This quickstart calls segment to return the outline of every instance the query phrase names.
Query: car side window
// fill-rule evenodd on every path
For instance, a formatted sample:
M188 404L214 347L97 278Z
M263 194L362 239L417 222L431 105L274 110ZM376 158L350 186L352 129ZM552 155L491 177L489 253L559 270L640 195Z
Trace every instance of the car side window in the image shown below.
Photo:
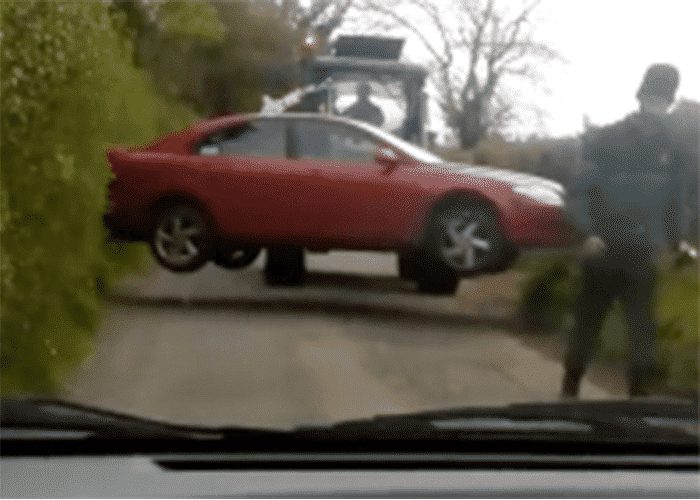
M259 120L212 134L198 146L198 154L206 156L234 155L284 158L286 154L286 130L284 122L273 120Z
M342 124L319 120L298 120L295 125L295 157L302 158L337 160L362 163L374 163L379 142L364 132Z

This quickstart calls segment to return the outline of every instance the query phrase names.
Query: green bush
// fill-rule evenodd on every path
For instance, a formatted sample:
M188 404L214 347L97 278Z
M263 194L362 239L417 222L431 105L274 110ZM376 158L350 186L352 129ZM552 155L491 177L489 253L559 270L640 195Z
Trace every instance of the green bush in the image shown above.
M2 131L0 204L1 298L0 325L0 389L4 394L20 392L45 393L58 389L65 374L90 351L92 337L98 325L101 309L100 290L121 274L139 267L139 251L122 246L107 246L101 218L106 206L106 188L111 176L105 157L105 148L115 143L141 143L156 135L180 127L194 118L184 107L158 97L144 74L133 66L131 48L115 27L121 20L109 12L106 2L68 2L20 1L1 4L0 101Z
M568 184L580 168L580 151L578 139L572 137L552 138L533 138L517 141L506 141L497 137L488 137L481 140L473 150L474 162L479 164L490 165L540 175Z
M533 259L521 262L518 267L527 273L527 278L522 281L519 306L519 316L525 328L532 331L551 332L565 328L576 297L578 285L578 269L564 256L547 258Z
M698 390L698 357L699 351L698 311L699 283L697 265L677 268L666 262L661 265L657 292L656 315L658 326L659 354L661 366L666 376L666 383L673 392L696 395ZM519 314L526 328L537 331L552 332L566 330L571 326L571 316L579 288L579 269L566 255L544 259L532 259L523 263L520 268L529 275L523 282L520 295ZM617 363L627 362L627 328L621 308L617 305L608 316L603 327L600 342L600 354L604 359Z
M665 373L667 385L675 392L681 393L698 394L698 360L700 335L698 331L698 267L691 266L680 269L667 267L661 272L658 286L656 312L658 326L659 354L661 365ZM606 359L613 361L626 359L628 350L625 321L621 307L617 306L606 320L601 337L601 355Z

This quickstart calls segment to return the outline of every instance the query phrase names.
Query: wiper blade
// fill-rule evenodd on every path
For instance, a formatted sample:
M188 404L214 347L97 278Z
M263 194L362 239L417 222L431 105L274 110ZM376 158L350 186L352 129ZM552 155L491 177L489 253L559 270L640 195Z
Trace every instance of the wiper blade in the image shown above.
M465 408L401 415L384 416L323 426L308 426L289 431L233 427L214 428L173 425L55 400L4 400L0 403L1 439L0 454L4 456L145 453L277 453L371 453L380 452L403 453L513 453L581 455L600 454L680 454L694 456L698 454L697 436L677 428L665 428L670 417L697 424L697 415L686 406L678 405L657 411L642 412L639 404L608 404L609 414L599 411L605 404L518 405L496 408Z
M222 439L225 434L257 434L269 431L246 428L228 428L225 433L213 428L170 424L148 419L53 399L31 399L3 399L0 405L0 434L3 439L82 439L86 438L161 439L213 440Z
M431 419L460 416L496 415L512 417L565 418L586 418L590 417L611 418L637 416L668 418L684 418L698 420L699 416L697 405L689 401L654 399L636 399L616 401L588 401L582 400L567 402L515 404L501 407L477 407L455 408L409 414L414 418Z
M416 436L457 434L465 438L472 436L508 436L514 439L521 438L548 437L579 440L590 440L616 442L668 442L697 443L699 419L697 407L689 402L675 401L633 400L629 401L615 401L526 404L518 404L502 407L467 407L398 415L377 416L372 419L343 422L331 427L335 432L348 434L363 432L388 435L412 434Z
M212 428L170 424L53 399L3 399L0 408L1 435L3 439L80 439L89 438L218 440L223 441L242 440L249 441L261 438L271 438L288 442L307 439L341 439L368 438L386 440L479 437L519 438L548 437L582 440L656 442L697 442L698 408L690 403L665 401L582 402L542 404L518 404L502 407L470 407L397 415L389 415L322 426L303 426L291 431L238 427Z

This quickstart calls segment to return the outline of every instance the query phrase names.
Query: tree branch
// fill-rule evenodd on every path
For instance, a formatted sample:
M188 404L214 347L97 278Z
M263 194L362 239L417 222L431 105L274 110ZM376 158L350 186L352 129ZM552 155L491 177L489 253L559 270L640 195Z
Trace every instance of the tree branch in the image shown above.
M439 3L428 0L400 0L394 1L366 0L365 5L372 12L392 21L396 27L406 30L422 44L433 61L431 79L438 92L438 103L450 126L458 128L464 146L484 134L489 128L500 127L513 118L516 106L510 103L506 107L498 93L504 79L524 77L532 81L538 80L537 63L563 59L556 51L535 39L530 21L541 0L526 0L515 13L504 10L493 0L443 0ZM465 127L472 127L471 131L461 130Z

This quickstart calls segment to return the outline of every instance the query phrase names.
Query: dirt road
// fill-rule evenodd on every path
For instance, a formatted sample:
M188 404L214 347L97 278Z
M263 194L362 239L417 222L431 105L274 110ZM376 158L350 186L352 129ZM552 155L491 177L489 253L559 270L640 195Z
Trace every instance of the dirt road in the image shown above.
M260 261L244 271L230 272L209 265L200 272L177 276L158 268L147 277L129 280L116 294L92 355L66 386L65 397L75 401L176 422L284 427L432 408L555 400L562 371L558 362L535 349L512 331L513 275L503 275L462 282L457 297L433 297L416 294L412 284L398 280L394 255L343 252L309 257L309 283L299 288L268 288L262 282ZM595 399L612 397L608 391L587 381L582 396Z

